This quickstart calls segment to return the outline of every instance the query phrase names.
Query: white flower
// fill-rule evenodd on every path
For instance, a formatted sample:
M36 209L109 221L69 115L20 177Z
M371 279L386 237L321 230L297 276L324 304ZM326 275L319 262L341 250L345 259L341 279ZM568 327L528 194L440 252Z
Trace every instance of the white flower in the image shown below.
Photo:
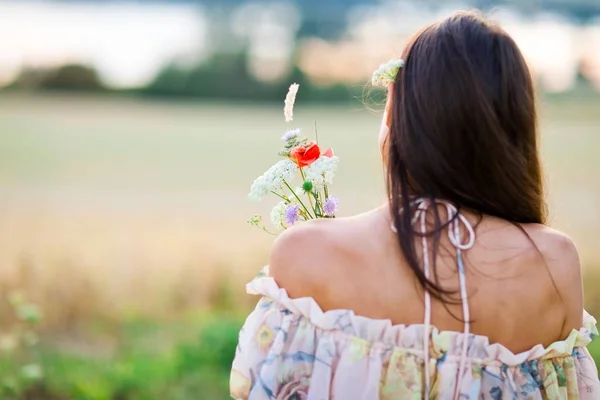
M390 83L394 83L398 74L399 70L404 66L404 62L401 58L397 60L392 60L387 63L380 66L377 71L375 71L372 78L372 82L373 86L387 87Z
M252 200L259 201L263 197L269 193L268 189L268 185L265 183L264 176L259 176L261 177L256 178L252 185L250 190L249 197Z
M285 201L281 201L273 208L270 215L271 219L271 221L276 227L280 228L284 228L284 218L287 206Z
M285 122L289 122L293 120L293 111L296 98L299 88L299 84L294 83L290 87L285 99L285 105L284 110Z
M274 165L261 176L255 180L251 187L249 197L254 200L259 200L272 191L276 191L282 188L285 181L289 183L291 182L298 170L298 166L294 162L289 159L285 159L278 162Z
M304 169L306 179L310 181L318 188L332 184L333 179L339 163L339 157L335 156L330 157L322 156L314 162L308 167Z
M43 376L43 371L41 366L37 364L30 364L22 366L21 371L21 376L27 379L32 380L37 380L42 378Z

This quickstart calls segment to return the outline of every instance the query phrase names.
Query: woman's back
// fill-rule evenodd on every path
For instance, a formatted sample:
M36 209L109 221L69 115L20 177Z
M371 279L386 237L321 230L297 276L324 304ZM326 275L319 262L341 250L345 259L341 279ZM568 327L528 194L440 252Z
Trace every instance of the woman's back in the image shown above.
M465 254L467 294L453 306L434 301L430 311L424 305L424 293L396 247L388 210L381 209L354 218L311 222L290 230L278 239L273 249L270 268L248 285L249 293L265 296L240 332L240 343L232 369L231 392L235 399L328 399L470 398L496 400L505 398L596 399L600 393L597 370L585 346L598 334L594 319L583 312L580 275L576 250L566 236L542 226L529 226L524 229L533 241L520 241L523 231L505 222L483 217L472 232L483 239ZM460 292L459 273L443 260L447 257L441 252L438 264L442 285ZM459 320L465 297L469 305L466 324Z
M471 314L471 333L489 337L492 343L500 343L514 352L524 351L538 344L548 345L555 341L563 339L574 329L581 327L583 309L581 275L577 251L571 240L561 233L541 225L534 224L522 227L529 236L511 223L487 216L478 223L478 217L470 216L471 225L476 225L476 239L473 248L465 253L466 280ZM292 298L311 297L325 310L350 309L360 315L375 319L389 319L395 324L422 324L424 312L423 291L398 248L387 210L380 209L373 212L346 219L314 221L290 230L279 237L273 249L270 267L271 274ZM455 250L442 234L444 251L438 258L438 270L442 284L447 289L454 291L457 304L446 305L434 299L432 305L432 324L441 330L462 332L463 328Z

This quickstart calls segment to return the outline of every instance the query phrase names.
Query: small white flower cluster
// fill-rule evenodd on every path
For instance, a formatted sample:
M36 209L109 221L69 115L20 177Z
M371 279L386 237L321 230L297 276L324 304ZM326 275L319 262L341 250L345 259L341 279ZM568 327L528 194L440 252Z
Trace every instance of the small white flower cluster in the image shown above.
M322 156L305 169L304 171L306 179L312 182L314 186L320 189L325 185L331 185L339 164L339 157L335 156L330 157Z
M404 62L401 58L397 60L392 60L387 63L380 66L377 71L374 72L372 79L372 85L374 86L387 87L390 83L394 83L398 74L399 70L404 66Z
M285 99L284 116L286 122L291 122L293 119L293 111L296 98L299 88L299 84L294 83L290 87Z
M276 191L282 188L285 181L289 183L296 175L298 167L294 162L289 159L285 159L278 162L274 165L261 176L256 179L252 185L249 196L252 199L257 201L272 191Z
M301 132L301 129L294 129L286 132L282 137L282 141L286 142L295 141Z
M287 206L285 201L280 201L272 210L270 216L272 224L278 228L284 228L284 217L286 209Z

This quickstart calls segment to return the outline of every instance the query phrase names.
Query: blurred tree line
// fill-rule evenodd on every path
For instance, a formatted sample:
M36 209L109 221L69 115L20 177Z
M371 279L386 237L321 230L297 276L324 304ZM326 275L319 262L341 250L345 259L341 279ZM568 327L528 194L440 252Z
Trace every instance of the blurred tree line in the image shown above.
M94 68L82 65L74 64L70 64L53 69L31 68L24 68L16 80L7 87L8 90L12 89L29 90L33 91L42 90L58 90L98 92L107 90Z
M164 69L151 84L139 91L142 94L154 96L174 96L202 98L216 100L280 101L283 93L287 92L289 85L294 82L303 86L302 94L305 101L340 101L350 99L352 94L362 94L363 87L350 88L343 85L327 87L316 87L303 73L300 69L294 68L288 78L280 82L266 83L258 80L248 71L245 53L234 54L226 53L217 55L209 62L189 69L185 69L172 65Z
M125 94L148 97L201 99L215 101L247 101L278 102L282 101L282 93L286 93L290 84L294 82L302 85L302 101L315 102L350 102L357 98L363 100L367 91L367 80L364 84L324 86L314 84L299 68L295 67L288 78L278 82L268 83L258 80L248 71L245 53L223 53L215 56L208 62L189 68L183 68L174 64L165 67L147 87L129 90L114 90L106 87L93 68L85 65L66 65L52 70L24 69L18 78L7 89L34 91L64 91L115 94ZM579 72L576 87L572 90L593 92L591 83Z
M113 90L105 86L95 70L91 67L83 65L67 65L54 69L24 69L20 75L7 89L33 91L64 91L119 94L126 93L135 95L156 97L185 98L238 101L282 101L282 93L286 93L291 82L299 83L303 87L302 96L305 101L320 102L333 102L348 101L357 96L362 96L365 85L350 86L342 85L323 87L313 84L299 68L294 68L289 78L281 82L267 83L258 80L251 75L246 66L246 53L224 53L215 55L208 63L202 63L190 68L183 68L176 65L170 65L164 68L150 84L145 87L131 90Z

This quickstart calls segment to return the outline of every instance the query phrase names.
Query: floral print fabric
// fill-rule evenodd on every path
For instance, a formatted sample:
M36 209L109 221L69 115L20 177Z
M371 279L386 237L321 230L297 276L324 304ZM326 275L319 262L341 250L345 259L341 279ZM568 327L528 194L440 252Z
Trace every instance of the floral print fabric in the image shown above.
M312 298L291 299L265 271L247 286L249 293L263 296L241 331L230 380L231 396L236 399L316 400L335 399L423 399L424 374L423 325L393 325L388 320L374 320L359 316L348 310L322 311ZM515 354L500 344L489 344L487 337L468 335L468 360L466 368L460 373L459 362L464 335L457 332L441 332L434 328L429 329L430 343L431 399L449 399L453 397L458 374L463 373L459 398L478 400L525 399L573 399L600 400L600 386L597 369L586 347L598 334L595 319L585 312L583 328L573 331L566 340L553 343L550 347L537 346L527 352Z

